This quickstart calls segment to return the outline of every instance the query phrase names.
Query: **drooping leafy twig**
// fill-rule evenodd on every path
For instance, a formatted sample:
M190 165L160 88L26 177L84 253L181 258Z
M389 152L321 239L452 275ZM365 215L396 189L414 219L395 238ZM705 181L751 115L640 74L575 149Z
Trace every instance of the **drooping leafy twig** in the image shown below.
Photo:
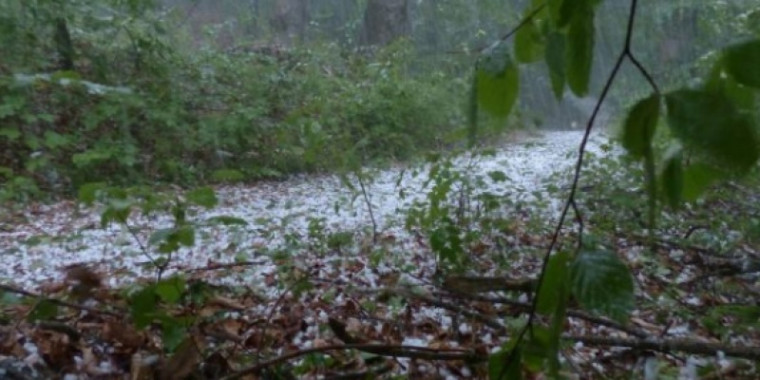
M538 298L547 270L550 259L557 244L568 214L571 207L576 213L576 221L582 229L583 221L576 207L576 194L579 187L580 175L583 167L587 145L596 120L612 86L625 60L630 58L644 75L654 86L655 91L659 91L651 78L631 53L632 39L638 4L638 0L631 0L631 4L628 19L625 42L622 50L618 56L612 70L607 79L597 102L587 122L582 140L579 147L577 160L575 166L569 194L563 208L542 262L536 293L532 301L532 306L528 321L517 337L516 346L520 344L528 331L532 329L535 321L538 304ZM510 362L515 359L516 350L512 350L509 357Z

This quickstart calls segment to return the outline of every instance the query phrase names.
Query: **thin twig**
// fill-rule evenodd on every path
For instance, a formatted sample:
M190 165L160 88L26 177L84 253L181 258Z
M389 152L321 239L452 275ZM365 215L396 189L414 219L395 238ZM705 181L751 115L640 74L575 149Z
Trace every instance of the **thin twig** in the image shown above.
M85 311L95 314L99 314L112 316L121 318L125 315L110 311L96 309L88 306L77 304L54 298L49 297L29 291L4 284L0 284L0 290L37 299L41 301L46 301L61 306L76 310Z
M528 321L518 334L515 346L519 345L524 338L527 331L532 329L535 320L538 303L538 298L552 253L557 244L569 210L574 204L579 185L580 177L585 157L586 149L595 121L624 61L629 55L638 0L632 0L628 20L625 45L617 60L604 86L599 98L587 123L583 137L580 145L569 195L561 213L543 260L536 291L532 301L532 306ZM515 360L517 350L512 350L507 360L508 364ZM504 369L510 366L505 364Z
M374 216L373 209L368 193L365 186L362 173L358 173L356 174L363 196L364 200L367 206L368 212L371 220L373 231L373 244L377 244L378 232L377 224Z
M520 21L514 28L509 31L498 40L490 45L479 50L481 54L487 50L492 48L505 41L512 37L518 31L533 20L538 13L544 9L548 5L545 3L543 3L538 6Z

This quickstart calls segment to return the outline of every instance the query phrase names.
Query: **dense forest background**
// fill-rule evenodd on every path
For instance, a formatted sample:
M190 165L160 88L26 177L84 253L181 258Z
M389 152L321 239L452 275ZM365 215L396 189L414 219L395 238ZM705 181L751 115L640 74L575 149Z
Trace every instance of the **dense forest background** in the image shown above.
M128 183L158 180L183 184L206 182L232 174L248 179L280 177L286 174L344 168L349 163L407 159L415 152L455 146L462 136L473 66L477 56L522 18L528 1L275 1L132 1L6 2L2 4L3 87L2 176L11 184L2 191L3 199L58 193L69 194L86 182L105 180ZM698 79L709 67L717 48L757 34L757 14L750 1L712 2L676 1L665 4L641 2L634 42L638 56L664 88ZM508 122L491 123L492 132L522 127L562 129L582 123L594 102L566 94L561 102L552 96L549 74L541 64L523 68L519 109ZM623 42L628 4L618 1L605 1L598 10L593 66L595 72L607 72L614 63L614 49ZM647 91L647 85L627 64L607 104L611 111L630 104ZM598 93L604 77L593 76L591 93ZM82 86L57 87L60 80L74 81Z
M758 378L760 358L760 171L760 5L754 0L545 0L0 0L0 260L0 374L22 379L66 378L199 379L385 378L438 379L606 378L681 379Z

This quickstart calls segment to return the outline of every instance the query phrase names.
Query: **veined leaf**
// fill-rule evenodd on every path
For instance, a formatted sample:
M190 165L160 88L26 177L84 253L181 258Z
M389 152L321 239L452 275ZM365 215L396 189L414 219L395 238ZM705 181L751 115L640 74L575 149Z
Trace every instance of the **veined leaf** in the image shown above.
M546 269L538 295L537 312L544 315L551 316L562 302L563 289L567 288L569 282L568 271L569 255L564 252L559 252L551 257Z
M702 193L713 183L717 180L721 179L725 174L719 170L709 165L702 163L697 163L688 166L683 171L683 189L682 194L683 200L688 202L697 200Z
M207 208L212 208L217 205L218 201L214 192L211 188L207 187L203 187L189 191L186 195L187 199L191 202L197 205Z
M551 257L543 277L543 281L538 298L537 310L539 313L551 316L551 326L544 332L545 336L542 341L544 346L544 357L548 362L548 366L551 374L556 378L560 367L559 359L560 339L564 326L568 298L569 294L570 276L569 266L570 256L565 252L560 252ZM534 327L534 335L538 332Z
M726 49L724 53L724 59L727 71L736 81L744 85L760 89L760 71L757 64L760 63L760 39L755 40L732 46Z
M488 364L489 379L494 380L520 380L523 378L522 373L522 355L519 347L512 348L512 350L517 350L510 356L511 351L502 346L502 349L490 356Z
M662 173L661 174L661 181L665 198L671 207L678 207L683 199L684 188L683 159L682 154L680 149L675 150L671 148L671 152L667 153Z
M514 47L516 61L523 63L531 63L539 60L544 56L545 44L544 36L539 29L538 22L541 17L545 17L547 11L543 10L534 16L532 20L520 28L515 35L515 43ZM527 13L533 12L534 9L529 9Z
M626 320L634 305L634 288L633 279L628 267L621 261L615 253L610 251L602 250L598 251L582 251L571 264L572 292L582 306L586 309L609 316L619 321Z
M172 304L178 303L185 291L186 287L186 281L181 276L176 276L161 281L155 284L155 294L161 298L165 302Z
M567 34L567 49L566 53L567 65L567 81L570 88L576 96L582 97L587 95L593 57L594 33L594 13L593 8L585 3L585 1L580 1L575 6L579 8L585 7L586 9L575 11L569 22L569 28Z
M566 46L566 36L556 32L550 34L547 38L547 45L545 51L545 60L549 69L550 78L553 92L555 96L558 100L562 99L564 92L566 80Z
M244 219L236 217L221 215L223 216L217 216L209 218L208 222L212 224L219 224L227 226L235 225L245 226L249 224Z
M519 74L517 66L509 54L505 47L501 47L497 46L478 66L476 77L477 81L476 86L476 91L478 103L484 110L498 117L506 118L509 114L516 101L519 88Z
M672 92L665 96L668 109L668 124L678 138L686 144L701 150L730 168L745 171L754 166L760 156L760 143L758 139L756 126L753 118L739 111L735 105L730 99L720 92L704 90L691 90L685 89Z
M633 156L637 158L643 158L652 149L651 145L652 139L656 130L659 117L660 105L660 97L657 95L653 95L638 102L630 111L627 116L624 124L622 144L625 149Z

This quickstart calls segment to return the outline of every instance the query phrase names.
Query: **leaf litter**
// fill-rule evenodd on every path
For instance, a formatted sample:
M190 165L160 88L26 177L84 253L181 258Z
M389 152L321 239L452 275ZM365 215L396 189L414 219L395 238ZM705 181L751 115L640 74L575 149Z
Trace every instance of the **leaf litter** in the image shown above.
M373 172L368 191L380 234L375 243L368 228L371 222L366 204L336 176L310 176L246 186L222 186L215 189L221 203L211 211L197 211L198 221L226 215L247 221L247 226L206 226L199 229L194 247L180 249L165 276L180 274L188 281L188 289L203 289L203 300L187 300L170 308L171 316L191 321L182 332L166 332L154 324L140 330L128 322L129 290L156 278L136 239L146 240L152 230L171 226L170 218L132 218L135 234L114 225L101 229L99 213L68 202L31 207L0 230L0 248L6 265L0 267L0 285L40 296L34 304L4 299L3 315L15 323L0 323L0 360L19 359L18 371L68 378L186 378L224 378L251 364L268 362L288 353L343 344L390 345L466 354L451 360L429 360L375 351L326 351L325 355L308 354L243 376L249 378L271 378L286 373L305 378L330 378L350 374L360 376L402 374L410 378L480 378L487 375L483 366L468 358L482 358L508 340L512 328L519 326L530 298L519 291L481 293L476 296L441 289L436 258L425 236L404 227L404 214L418 202L423 202L430 187L426 175L429 165ZM706 341L758 342L757 330L718 339L693 316L702 312L705 304L738 302L744 296L697 291L698 283L681 286L697 276L701 268L683 263L700 254L661 247L669 255L641 261L642 244L625 237L619 251L635 272L639 299L627 330L614 323L594 323L583 313L570 314L565 331L574 336L628 337L637 334L657 336L697 336ZM566 157L576 149L581 132L549 132L526 143L508 145L487 156L455 158L455 167L492 180L477 190L512 199L517 204L536 205L536 200L549 195L547 189L571 170ZM536 275L548 230L529 227L532 213L553 216L560 201L555 198L536 209L514 214L514 225L505 247L488 240L472 251L477 275L520 279ZM639 360L630 350L577 343L563 350L573 378L602 377L637 367ZM50 317L30 318L49 297L87 307L73 307L52 303ZM709 367L709 360L660 357L690 371L694 365ZM318 243L345 231L349 241L326 248ZM506 269L488 255L504 250L513 251ZM728 379L737 362L724 360L715 371ZM690 311L682 315L661 312L675 304ZM594 137L591 151L602 153L603 136ZM653 268L670 268L670 273L650 273ZM172 342L171 355L162 349Z

